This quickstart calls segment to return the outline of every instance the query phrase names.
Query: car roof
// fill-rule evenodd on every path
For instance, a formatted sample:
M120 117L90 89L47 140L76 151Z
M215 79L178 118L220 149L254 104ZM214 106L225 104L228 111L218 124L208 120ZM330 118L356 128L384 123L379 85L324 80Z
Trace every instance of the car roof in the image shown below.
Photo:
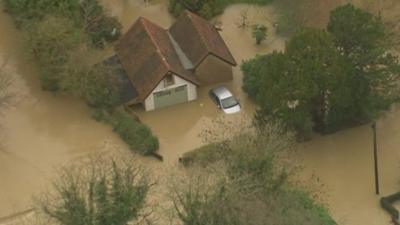
M223 99L233 96L231 92L224 86L222 86L212 89L212 91L219 99Z

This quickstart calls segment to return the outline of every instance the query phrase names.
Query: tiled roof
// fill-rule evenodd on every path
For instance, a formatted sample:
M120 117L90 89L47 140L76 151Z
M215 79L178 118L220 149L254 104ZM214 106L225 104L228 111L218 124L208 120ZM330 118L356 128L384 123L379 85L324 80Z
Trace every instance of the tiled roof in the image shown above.
M174 74L197 85L199 84L192 71L207 55L211 54L234 66L237 65L235 61L219 33L209 22L194 14L186 10L178 20L168 31L144 18L140 17L132 26L121 38L117 43L115 47L116 53L120 62L136 91L137 95L133 102L143 102L165 76L170 73Z
M208 54L212 54L232 65L236 67L236 62L222 38L214 26L204 19L197 15L186 10L178 19L169 30L171 34L194 65L194 66L198 66L201 62Z
M126 34L119 40L115 48L120 61L127 73L130 80L138 93L138 102L142 102L152 91L165 76L170 72L197 85L198 83L191 71L186 70L182 65L166 30L160 27L144 18L139 18Z

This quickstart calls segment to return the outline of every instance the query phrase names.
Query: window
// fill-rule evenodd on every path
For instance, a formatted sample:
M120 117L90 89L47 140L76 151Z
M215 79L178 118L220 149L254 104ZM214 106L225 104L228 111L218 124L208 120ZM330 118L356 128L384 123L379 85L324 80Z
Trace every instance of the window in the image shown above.
M175 84L173 75L169 74L164 78L164 87L167 87Z

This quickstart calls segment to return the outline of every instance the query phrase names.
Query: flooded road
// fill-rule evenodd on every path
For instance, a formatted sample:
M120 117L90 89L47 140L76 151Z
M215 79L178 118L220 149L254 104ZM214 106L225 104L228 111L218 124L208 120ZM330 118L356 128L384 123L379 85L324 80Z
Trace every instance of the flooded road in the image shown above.
M335 134L321 137L319 136L314 137L313 141L299 145L303 157L305 167L304 172L309 175L314 174L318 176L322 184L325 185L327 197L326 199L332 214L339 224L359 225L366 224L376 225L387 224L391 224L389 216L379 207L379 198L399 191L400 187L399 183L400 179L400 113L397 109L388 114L385 118L377 121L377 134L380 187L381 195L376 196L375 191L372 130L370 125L363 126L346 130Z
M17 79L13 87L19 95L19 102L0 118L0 123L4 126L2 145L0 149L0 217L30 208L31 196L46 189L52 176L53 167L96 151L112 151L117 148L124 152L130 153L124 143L114 134L109 126L97 122L90 118L90 111L81 101L65 96L57 96L41 91L37 79L37 72L35 68L23 54L18 38L19 34L14 28L9 16L0 10L0 60L9 58L7 71ZM304 162L304 176L315 174L325 186L326 201L334 218L342 225L381 225L390 224L390 218L380 208L374 190L371 129L366 125L323 137L315 136L312 141L298 145ZM213 120L219 118L222 114L207 96L208 86L199 89L199 98L193 102L146 113L141 109L135 109L142 121L150 126L160 140L160 153L165 157L165 163L160 163L140 156L140 163L155 170L157 179L163 176L157 189L165 189L165 181L169 174L176 173L176 160L181 154L202 144L201 132L212 124ZM276 36L271 31L266 41L260 46L256 46L249 29L238 28L241 13L247 11L249 24L265 23L272 31L276 16L272 7L255 7L244 5L235 5L228 8L222 16L215 19L221 23L223 37L238 62L260 54L283 49L285 40ZM394 110L378 122L378 140L381 183L381 192L384 196L399 190L400 142L400 111ZM167 11L166 0L155 0L146 5L140 0L102 0L103 4L121 20L125 31L140 16L144 16L166 28L174 21ZM236 66L233 81L226 84L240 100L244 109L241 115L250 117L256 107L241 91L242 74ZM154 201L159 201L157 196L149 196Z

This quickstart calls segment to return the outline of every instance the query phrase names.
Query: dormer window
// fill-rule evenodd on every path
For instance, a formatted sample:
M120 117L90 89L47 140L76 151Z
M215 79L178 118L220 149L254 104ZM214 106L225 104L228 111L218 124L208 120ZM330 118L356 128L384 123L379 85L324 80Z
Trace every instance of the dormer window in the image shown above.
M175 84L173 75L172 74L168 74L164 79L164 87L167 87Z

